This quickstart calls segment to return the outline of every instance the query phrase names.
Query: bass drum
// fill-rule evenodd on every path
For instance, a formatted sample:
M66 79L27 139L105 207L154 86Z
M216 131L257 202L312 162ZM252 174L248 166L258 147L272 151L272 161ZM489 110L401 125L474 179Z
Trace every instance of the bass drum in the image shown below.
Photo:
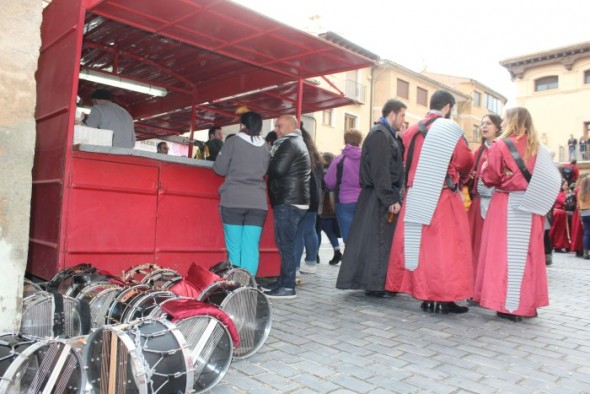
M86 305L71 297L65 296L58 293L50 293L45 291L42 291L31 294L23 299L23 310L20 331L26 334L38 337L63 337L68 338L88 334L91 325L90 320L90 312Z
M125 315L131 307L133 301L151 289L146 285L135 285L137 286L130 287L123 290L115 297L111 303L107 314L106 321L107 324L120 324L125 322L124 317Z
M236 329L230 317L217 307L192 299L182 298L184 299L174 299L166 301L160 305L163 314L176 325L180 332L184 335L189 347L193 363L192 367L194 371L194 384L193 389L198 393L209 390L221 380L229 368L232 360L234 344L239 344L239 337Z
M83 358L86 363L89 386L93 392L115 394L180 393L191 393L194 375L191 369L190 353L183 336L173 323L163 320L145 319L126 324L102 327L90 334L84 349Z
M217 264L211 267L210 271L218 275L228 281L232 281L236 282L245 286L258 287L254 276L250 272L243 268L235 266L230 261L225 261Z
M128 308L124 312L122 318L122 322L129 322L137 319L149 317L159 317L153 315L158 313L160 304L168 300L178 298L178 296L170 291L162 290L151 290L151 289L139 295L131 300Z
M69 394L86 393L85 386L86 376L81 356L77 348L68 342L56 339L48 339L40 340L21 334L10 333L0 335L0 393L64 393Z
M74 297L80 288L84 287L86 282L90 282L92 276L96 275L97 271L94 267L89 264L80 264L75 266L67 268L57 273L47 284L47 289L58 291L59 293Z
M182 280L182 276L174 270L166 268L162 268L149 273L141 279L141 284L145 284L154 288L159 289L169 289L177 283Z
M90 308L91 320L91 327L94 329L105 325L110 306L112 302L124 288L118 284L105 281L103 282L97 282L83 288L78 294L76 298L82 302L87 302Z
M260 291L255 288L241 285L235 282L225 281L220 281L214 283L204 290L198 300L217 306L230 316L234 323L239 334L240 342L239 346L234 350L234 358L240 359L249 357L258 351L263 345L267 339L272 325L271 306L266 296Z

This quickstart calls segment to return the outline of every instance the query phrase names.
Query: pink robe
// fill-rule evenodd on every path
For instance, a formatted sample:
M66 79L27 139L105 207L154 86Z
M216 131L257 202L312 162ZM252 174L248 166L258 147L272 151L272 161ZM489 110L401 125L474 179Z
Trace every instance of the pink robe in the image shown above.
M423 227L418 267L413 271L407 270L405 266L404 243L404 229L405 205L402 209L395 230L390 256L385 288L389 291L407 293L418 299L446 302L461 300L471 297L473 286L473 269L471 245L469 237L469 226L464 206L459 192L444 188L441 193L430 224ZM473 163L473 157L465 140L461 138L457 143L447 170L454 183L459 183L461 176L467 174ZM412 186L424 139L420 134L416 140L413 158L408 177L408 187ZM403 135L403 142L406 149L406 160L411 139L418 131L418 126L414 125Z
M565 191L559 191L553 211L553 220L549 234L553 249L571 249L571 229L569 229L568 214L564 207L566 196Z
M532 214L530 239L520 293L520 302L517 310L510 312L505 309L507 285L507 215L509 192L516 191L526 191L528 183L518 168L505 143L495 141L489 151L487 163L482 170L482 179L486 185L497 187L493 195L484 226L475 284L473 299L483 307L505 313L510 313L521 316L535 316L537 307L548 305L548 294L543 236L544 230L544 216ZM526 146L526 136L518 140L511 138L523 160ZM527 168L532 175L536 159L536 155L526 163ZM511 176L505 174L505 170L512 172Z

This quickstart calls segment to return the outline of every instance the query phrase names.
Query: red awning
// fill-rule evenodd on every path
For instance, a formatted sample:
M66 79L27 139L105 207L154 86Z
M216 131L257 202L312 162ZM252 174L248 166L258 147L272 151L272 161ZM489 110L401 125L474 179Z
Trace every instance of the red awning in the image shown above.
M182 133L190 130L192 106L197 104L195 129L207 128L213 124L220 125L236 123L235 109L244 105L261 113L264 118L272 118L285 113L295 114L298 80L367 67L374 63L376 59L363 56L340 46L290 27L229 1L197 0L88 0L81 60L81 68L111 74L165 88L169 91L165 97L153 97L120 89L112 89L116 102L126 107L137 121L138 138L147 138ZM304 83L302 114L354 103L341 93L327 90L310 83ZM85 100L98 85L80 79L79 95Z

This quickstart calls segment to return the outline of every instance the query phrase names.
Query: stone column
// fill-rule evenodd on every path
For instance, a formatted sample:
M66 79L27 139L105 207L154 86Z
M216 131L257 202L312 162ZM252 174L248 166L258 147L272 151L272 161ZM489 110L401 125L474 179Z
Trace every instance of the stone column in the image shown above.
M0 11L0 96L0 273L0 331L19 330L22 310L22 285L27 262L33 158L35 145L35 120L36 90L35 75L41 42L40 31L42 16L42 2L38 0L2 0Z

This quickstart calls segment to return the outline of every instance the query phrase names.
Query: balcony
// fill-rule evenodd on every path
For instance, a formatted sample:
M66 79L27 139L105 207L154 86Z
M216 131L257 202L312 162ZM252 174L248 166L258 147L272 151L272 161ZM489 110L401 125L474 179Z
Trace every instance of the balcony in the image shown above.
M345 83L344 93L346 97L350 98L364 104L366 100L366 86L363 85L353 80L347 79Z

